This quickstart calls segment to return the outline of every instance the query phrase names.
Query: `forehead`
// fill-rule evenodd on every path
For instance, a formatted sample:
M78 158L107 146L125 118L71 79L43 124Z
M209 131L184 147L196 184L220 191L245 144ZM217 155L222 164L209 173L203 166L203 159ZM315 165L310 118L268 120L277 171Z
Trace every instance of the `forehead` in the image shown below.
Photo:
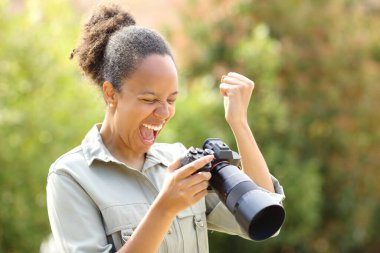
M172 93L178 91L178 80L176 67L172 59L169 55L158 55L154 54L149 56L142 60L135 72L128 78L125 79L123 85L123 89L136 93L148 92L157 93L167 92Z

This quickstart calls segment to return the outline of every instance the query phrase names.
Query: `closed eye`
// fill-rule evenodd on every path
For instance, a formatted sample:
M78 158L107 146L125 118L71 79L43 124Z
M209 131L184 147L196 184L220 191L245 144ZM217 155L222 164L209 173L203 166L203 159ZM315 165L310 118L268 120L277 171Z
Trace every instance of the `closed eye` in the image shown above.
M168 97L166 99L162 100L155 96L150 96L150 93L149 96L139 96L138 98L142 103L149 104L153 104L157 102L160 103L165 103L165 102L171 105L174 105L176 101L177 97L176 96L177 92L176 94L172 94Z
M177 101L175 99L171 99L166 101L170 104L173 104Z
M144 99L140 99L141 101L148 104L152 104L158 100L154 99L146 99L142 98Z

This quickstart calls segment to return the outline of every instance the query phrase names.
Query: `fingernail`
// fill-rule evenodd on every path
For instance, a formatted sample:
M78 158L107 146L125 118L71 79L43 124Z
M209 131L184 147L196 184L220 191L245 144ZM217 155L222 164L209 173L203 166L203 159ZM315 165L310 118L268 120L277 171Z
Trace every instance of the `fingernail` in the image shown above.
M225 82L224 81L225 76L226 77L224 74L221 78L221 83Z

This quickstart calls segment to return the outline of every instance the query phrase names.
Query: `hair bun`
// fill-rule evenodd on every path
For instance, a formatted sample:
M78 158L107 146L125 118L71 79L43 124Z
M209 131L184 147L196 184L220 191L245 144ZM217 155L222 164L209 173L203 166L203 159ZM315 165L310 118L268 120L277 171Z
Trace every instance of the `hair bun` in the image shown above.
M128 12L124 11L118 6L114 4L103 4L99 6L94 10L93 14L90 19L85 26L89 28L94 25L98 24L99 23L104 23L104 24L108 23L110 29L112 29L112 26L117 29L121 27L126 26L135 25L136 23L134 19Z
M102 84L104 80L102 74L102 61L105 49L107 45L110 36L115 32L123 27L135 25L136 23L133 17L127 12L122 9L117 5L113 4L101 4L93 12L89 20L85 23L80 42L70 55L71 60L76 54L78 57L78 62L83 72L96 82L98 84Z

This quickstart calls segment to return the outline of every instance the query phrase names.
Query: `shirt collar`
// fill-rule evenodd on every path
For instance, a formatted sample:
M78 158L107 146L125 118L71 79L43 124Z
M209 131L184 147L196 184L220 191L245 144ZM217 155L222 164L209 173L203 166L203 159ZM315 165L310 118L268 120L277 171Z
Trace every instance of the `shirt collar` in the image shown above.
M97 124L92 127L83 140L81 144L82 144L83 151L85 159L86 159L89 166L93 163L94 160L98 160L106 162L108 162L112 161L120 163L116 160L108 150L104 144L101 137L99 130L101 126L101 124Z
M87 134L83 140L82 145L84 156L89 166L92 164L94 160L98 160L106 162L114 162L120 164L124 164L118 160L114 157L112 155L106 147L103 142L99 130L102 124L95 124ZM148 151L146 154L146 159L143 167L143 171L160 163L167 167L172 163L165 155L165 150L161 149L159 144L154 144Z
M163 146L159 144L154 144L148 151L146 154L146 159L143 167L143 171L158 164L162 164L166 167L167 167L172 163L168 158L166 153L164 149L160 148Z

